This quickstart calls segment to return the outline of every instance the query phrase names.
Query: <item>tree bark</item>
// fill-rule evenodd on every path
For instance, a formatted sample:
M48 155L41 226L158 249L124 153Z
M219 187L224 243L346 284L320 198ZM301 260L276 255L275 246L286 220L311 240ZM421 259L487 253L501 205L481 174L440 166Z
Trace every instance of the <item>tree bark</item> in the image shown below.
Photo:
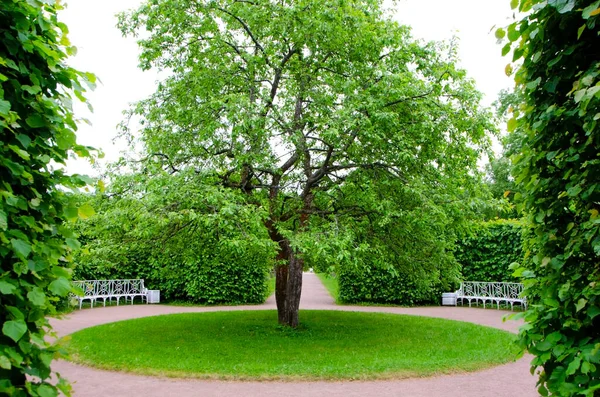
M294 253L291 254L289 265L284 314L283 316L285 325L295 328L299 325L299 308L302 286L303 264L303 260Z

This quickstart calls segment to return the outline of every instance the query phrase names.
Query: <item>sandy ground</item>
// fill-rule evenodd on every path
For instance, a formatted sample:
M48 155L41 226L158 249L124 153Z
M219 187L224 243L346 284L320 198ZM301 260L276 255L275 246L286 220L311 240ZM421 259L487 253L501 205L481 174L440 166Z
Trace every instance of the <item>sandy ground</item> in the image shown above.
M462 374L388 381L298 382L262 382L212 381L151 377L94 369L64 361L58 361L53 364L53 369L72 382L75 397L167 396L180 397L200 396L204 397L239 396L258 397L369 396L435 397L440 396L475 397L538 397L535 386L536 380L529 372L530 355L515 362L485 370ZM429 316L470 322L515 332L520 324L514 321L503 321L503 317L510 312L489 309L454 307L433 307L411 308L353 306L337 306L315 274L305 273L301 309L364 311ZM160 305L124 305L112 307L78 310L61 319L51 319L52 325L60 337L87 327L133 318L164 314L190 312L203 312L223 310L269 310L275 308L275 302L272 296L264 305L221 307L183 307Z

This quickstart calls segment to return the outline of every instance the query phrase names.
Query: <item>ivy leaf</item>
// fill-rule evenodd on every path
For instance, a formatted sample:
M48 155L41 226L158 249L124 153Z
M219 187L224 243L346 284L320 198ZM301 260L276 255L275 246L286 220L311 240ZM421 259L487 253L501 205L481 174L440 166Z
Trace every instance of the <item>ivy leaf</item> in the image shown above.
M12 320L5 322L2 328L2 333L12 339L13 341L18 342L23 336L27 331L27 327L26 323L22 320Z
M23 258L27 258L27 257L30 253L32 249L30 244L20 239L11 239L11 244L18 255Z

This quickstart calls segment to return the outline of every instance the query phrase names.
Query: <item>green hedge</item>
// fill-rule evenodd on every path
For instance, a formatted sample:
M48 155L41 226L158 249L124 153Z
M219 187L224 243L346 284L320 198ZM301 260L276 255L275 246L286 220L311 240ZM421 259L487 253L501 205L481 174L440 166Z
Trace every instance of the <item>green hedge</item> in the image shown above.
M483 223L477 228L473 235L458 242L454 254L456 259L462 266L462 278L466 281L511 282L519 281L516 277L512 276L512 271L508 269L511 263L520 261L523 257L522 238L523 230L521 225L518 221L510 220L497 220Z
M235 202L233 198L218 198L209 206L203 202L209 195L206 190L180 192L178 183L170 180L166 182L179 197L189 198L190 204L180 199L174 212L174 199L159 192L149 191L145 197L138 199L127 196L109 198L105 196L87 197L98 210L96 215L78 224L83 248L77 255L73 279L103 279L144 278L147 288L160 290L162 299L166 301L181 301L206 304L239 304L264 302L268 291L268 274L273 265L275 253L273 244L266 233L255 210Z
M359 303L394 304L410 306L417 305L438 303L442 292L447 292L436 278L413 274L399 274L395 269L377 266L365 268L354 268L347 266L339 268L339 301L345 303Z

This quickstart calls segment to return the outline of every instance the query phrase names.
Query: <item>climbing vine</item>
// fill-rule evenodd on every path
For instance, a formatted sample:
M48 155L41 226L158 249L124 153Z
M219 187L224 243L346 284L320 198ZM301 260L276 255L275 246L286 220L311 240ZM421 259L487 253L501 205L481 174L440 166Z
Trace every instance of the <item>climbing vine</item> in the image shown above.
M524 94L524 103L512 109L513 117L508 123L508 131L518 131L522 138L522 151L513 158L515 178L521 192L523 205L533 230L532 236L526 243L527 250L525 264L515 272L524 278L530 308L524 315L527 322L519 334L522 347L534 355L532 370L539 370L539 394L566 396L600 396L600 156L600 130L598 124L600 117L600 0L512 0L512 7L526 14L524 18L495 33L500 40L508 40L502 51L505 55L512 51L512 61L520 63L514 73L518 89ZM513 67L509 65L506 72L513 74Z
M94 75L81 73L65 65L65 59L74 52L66 36L67 26L57 21L59 2L0 0L0 265L0 395L55 397L59 390L69 396L69 385L61 378L50 382L50 362L61 354L60 347L47 343L50 330L47 316L55 313L56 302L71 291L69 266L70 251L79 247L76 237L65 224L67 220L91 215L94 211L88 206L77 207L70 205L64 191L85 185L89 180L82 176L65 174L63 166L70 153L89 157L91 149L75 144L76 123L71 110L72 95L84 102L85 82L93 85Z

